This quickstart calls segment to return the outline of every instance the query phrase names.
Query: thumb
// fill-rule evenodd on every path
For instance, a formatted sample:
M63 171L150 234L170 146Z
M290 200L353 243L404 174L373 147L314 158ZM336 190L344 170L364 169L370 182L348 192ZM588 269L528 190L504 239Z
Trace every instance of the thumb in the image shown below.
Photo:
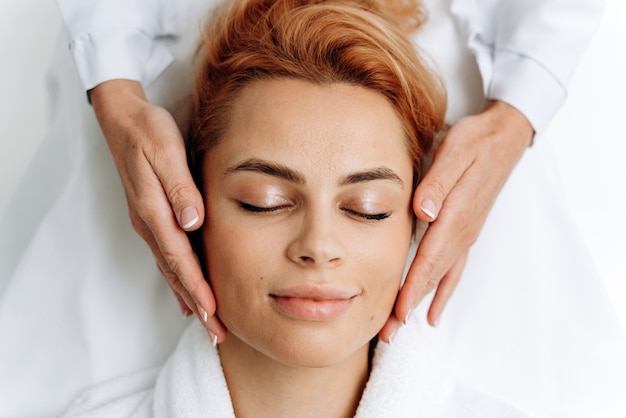
M179 173L174 181L174 174L170 172L170 179L169 184L163 184L165 190L179 225L184 231L193 231L197 229L202 225L204 218L204 207L202 198L188 170L183 173Z
M438 151L436 152L431 166L419 183L415 191L413 201L413 209L417 217L422 221L431 222L437 219L444 202L451 191L459 181L467 169L471 164L471 160L467 154L459 152L453 147L447 147L445 140Z
M194 182L187 164L184 148L180 152L169 156L169 160L165 162L157 174L169 201L178 223L181 228L186 231L193 231L199 228L202 224L204 220L204 206L202 197Z
M199 228L204 220L204 210L203 199L194 182L188 165L184 139L175 121L169 112L163 108L153 107L150 112L149 119L146 123L150 134L152 147L146 155L166 194L179 226L186 231L193 231Z

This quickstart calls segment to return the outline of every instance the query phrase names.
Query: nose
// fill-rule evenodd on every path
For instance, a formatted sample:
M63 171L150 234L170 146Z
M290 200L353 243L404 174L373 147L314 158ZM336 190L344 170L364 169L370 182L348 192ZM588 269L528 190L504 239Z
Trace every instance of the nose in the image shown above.
M287 256L293 262L301 266L309 267L336 266L342 263L345 257L345 249L342 240L342 232L340 223L335 218L334 214L308 213L302 217L302 221L298 225L293 238L287 248Z

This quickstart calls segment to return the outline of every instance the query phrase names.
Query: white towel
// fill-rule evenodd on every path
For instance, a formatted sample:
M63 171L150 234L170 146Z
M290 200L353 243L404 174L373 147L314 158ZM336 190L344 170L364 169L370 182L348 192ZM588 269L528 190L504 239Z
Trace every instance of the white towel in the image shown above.
M184 418L193 417L231 418L235 416L226 381L222 369L218 350L214 348L204 330L198 322L194 322L186 331L173 354L158 374L153 369L116 379L97 386L83 393L72 405L67 413L66 417L105 417L116 416ZM414 417L445 418L495 417L500 418L526 416L505 403L460 385L445 377L437 365L436 356L428 350L428 338L424 338L414 320L401 330L392 344L379 343L375 352L371 374L355 416L359 418L391 418Z

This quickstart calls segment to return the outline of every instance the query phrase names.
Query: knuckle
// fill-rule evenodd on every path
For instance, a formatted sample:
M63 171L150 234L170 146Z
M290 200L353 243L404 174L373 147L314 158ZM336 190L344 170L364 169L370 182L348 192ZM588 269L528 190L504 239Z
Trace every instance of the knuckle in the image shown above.
M447 193L447 189L445 185L440 180L436 179L430 179L424 186L429 192L431 194L439 201L443 201Z
M136 207L137 215L146 226L148 228L152 230L162 225L169 219L173 216L169 207L163 208L162 205L152 204L148 204L146 199L146 203L141 203Z
M175 253L168 250L162 250L162 254L166 264L168 268L177 279L182 278L183 267L185 263L189 260L193 258L193 252L184 250L180 252Z
M174 275L169 275L166 279L172 291L179 295L183 295L186 290L185 289L183 285L178 278Z
M181 260L178 255L164 249L162 254L168 268L172 273L178 277L178 272L179 274L182 265Z
M430 287L431 290L436 286L439 281L440 276L439 271L441 265L443 261L443 255L438 253L437 253L426 256L418 254L416 257L421 259L420 262L422 265L422 274L427 278L422 288L426 288Z
M437 286L439 282L437 279L431 278L429 279L428 279L423 287L423 294L427 294L433 291Z
M190 185L186 183L176 183L168 190L167 195L169 200L173 205L182 204L190 198L196 191L195 186Z
M170 287L175 293L179 294L183 294L186 290L182 283L175 275L171 275L167 280Z
M145 220L150 217L154 215L155 211L153 207L148 204L148 200L145 196L137 199L134 203L134 209L137 215L140 219Z
M454 211L454 216L451 217L450 220L454 229L458 231L464 231L467 227L472 225L471 221L473 213L473 209L469 207L465 206L457 206Z
M131 224L136 233L145 239L145 224L141 220L135 213L131 211L129 215Z
M168 268L159 266L159 269L170 287L173 291L179 294L185 290L183 285L176 274Z
M133 229L152 249L152 245L151 245L154 240L153 234L148 226L138 215L131 211L130 218L131 225Z

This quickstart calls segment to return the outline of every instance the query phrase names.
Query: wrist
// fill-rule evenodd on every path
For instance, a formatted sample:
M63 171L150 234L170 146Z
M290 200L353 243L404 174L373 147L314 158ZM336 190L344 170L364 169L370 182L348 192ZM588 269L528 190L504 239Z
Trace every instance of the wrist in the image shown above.
M117 138L120 131L124 132L135 124L136 117L145 107L148 103L144 93L142 85L138 81L122 79L116 79L101 83L89 91L91 102L99 124L105 137L108 141L112 138Z
M488 100L481 115L486 118L487 126L489 126L496 132L507 132L507 137L511 137L521 146L525 148L531 145L535 132L530 122L523 113L513 106L505 102L496 100Z
M125 104L134 103L137 101L146 102L146 99L142 85L139 81L124 79L114 79L99 84L87 92L89 98L96 112L103 109L124 107Z

